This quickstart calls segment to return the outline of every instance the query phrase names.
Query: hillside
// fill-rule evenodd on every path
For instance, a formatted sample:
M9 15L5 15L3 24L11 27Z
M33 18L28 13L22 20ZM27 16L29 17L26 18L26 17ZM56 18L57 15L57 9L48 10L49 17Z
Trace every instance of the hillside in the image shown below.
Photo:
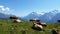
M60 31L60 25L58 24L46 24L49 26L45 27L44 26L45 31L41 31L35 30L31 28L33 24L34 23L21 22L23 23L13 23L12 21L8 20L9 21L4 20L0 20L0 34L52 34L50 32L52 28L57 28L59 33Z

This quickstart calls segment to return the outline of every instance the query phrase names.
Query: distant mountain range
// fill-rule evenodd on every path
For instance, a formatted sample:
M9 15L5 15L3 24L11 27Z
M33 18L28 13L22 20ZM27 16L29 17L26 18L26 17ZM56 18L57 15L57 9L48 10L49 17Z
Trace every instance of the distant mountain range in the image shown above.
M51 11L42 15L43 14L39 14L35 12L33 12L26 16L21 18L22 19L25 21L29 21L29 20L34 18L37 19L41 20L43 22L55 23L58 21L56 20L60 20L60 11L58 10L54 10L52 11Z
M60 20L60 11L58 10L55 10L51 11L47 13L47 12L42 15L42 14L43 13L39 14L35 12L33 12L24 17L19 17L19 19L25 21L29 21L29 20L34 18L37 19L41 20L42 22L55 23L58 21L56 20ZM9 18L9 16L16 16L14 15L9 15L1 13L0 14L0 20L8 20Z
M9 14L0 13L0 20L9 20L9 17L11 16L15 16L13 15L7 15Z

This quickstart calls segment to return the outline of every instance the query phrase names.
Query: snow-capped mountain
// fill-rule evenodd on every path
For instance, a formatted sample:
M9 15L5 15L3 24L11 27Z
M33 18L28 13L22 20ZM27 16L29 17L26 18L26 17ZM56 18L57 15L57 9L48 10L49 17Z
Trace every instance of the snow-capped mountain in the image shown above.
M41 20L42 22L46 22L53 23L57 22L57 20L60 20L60 11L58 10L55 10L51 11L47 13L47 12L42 14L42 13L39 14L35 12L33 12L24 17L22 17L18 18L24 21L29 21L31 19L35 19L33 18ZM7 14L0 13L0 19L8 19L10 18L8 17L12 15L7 15Z
M33 12L31 13L21 19L25 19L23 20L28 21L33 18L39 19L39 16L41 16L41 14L37 14L36 12Z
M44 15L40 16L40 20L44 21L44 22L50 22L51 21L51 22L53 21L53 17L56 20L54 17L58 15L56 15L57 14L60 13L60 11L59 10L54 10L44 14ZM52 20L52 21L51 20Z
M54 15L50 21L51 22L55 22L56 24L57 20L60 20L60 13L57 13L55 16Z
M30 19L35 18L40 20L44 22L55 22L56 20L57 18L57 20L60 19L60 11L58 10L54 10L52 11L51 11L42 15L43 14L38 14L35 12L33 12L28 15L24 17L23 17L25 21L29 21Z

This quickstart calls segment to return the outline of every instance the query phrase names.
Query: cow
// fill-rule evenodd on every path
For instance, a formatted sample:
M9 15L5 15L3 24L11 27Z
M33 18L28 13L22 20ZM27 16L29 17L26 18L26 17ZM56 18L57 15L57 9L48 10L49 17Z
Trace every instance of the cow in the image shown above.
M43 30L43 26L36 23L34 23L32 28L40 31Z
M38 22L36 23L43 26L47 26L47 24L42 22Z
M43 30L44 32L43 26L47 26L47 24L45 23L41 23L40 20L31 20L29 21L33 21L33 28L39 30Z
M41 25L43 26L47 26L47 24L42 22Z
M21 23L21 20L17 19L15 19L14 22L17 23Z
M51 33L54 34L59 34L56 29L52 29Z
M14 16L10 16L10 19L18 19L18 17Z
M60 20L58 20L57 21L60 25Z
M17 18L19 17L14 16L10 16L10 19L12 19L14 23L18 23L22 21Z

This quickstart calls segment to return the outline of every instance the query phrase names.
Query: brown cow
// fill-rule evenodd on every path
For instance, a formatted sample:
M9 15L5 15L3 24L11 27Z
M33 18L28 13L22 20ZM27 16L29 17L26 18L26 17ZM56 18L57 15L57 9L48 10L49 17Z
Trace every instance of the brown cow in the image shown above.
M21 23L21 20L17 19L15 19L14 22L19 23Z
M18 17L14 16L10 16L10 19L18 19Z
M52 34L59 34L56 29L52 29L51 33L52 31Z
M19 17L14 16L10 16L10 20L11 19L15 22L13 23L18 23L22 21L17 18Z

